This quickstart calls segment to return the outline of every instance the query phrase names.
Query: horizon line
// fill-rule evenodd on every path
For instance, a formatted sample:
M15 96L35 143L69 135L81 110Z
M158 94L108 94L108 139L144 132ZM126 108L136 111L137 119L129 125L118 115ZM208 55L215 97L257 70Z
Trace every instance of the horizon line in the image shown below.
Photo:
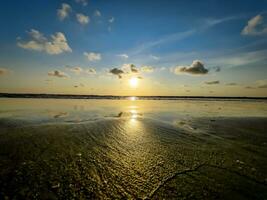
M250 96L204 96L196 95L192 96L188 95L184 96L178 95L131 95L111 95L109 94L103 95L89 94L91 95L81 94L72 94L52 93L1 93L0 91L0 98L57 98L68 99L66 98L75 99L85 99L80 97L91 97L87 99L93 99L98 97L101 98L105 99L118 98L128 98L132 97L141 98L154 99L152 98L168 99L172 99L193 98L201 98L206 99L210 98L219 99L266 99L267 101L267 96L263 97L255 96L248 97Z

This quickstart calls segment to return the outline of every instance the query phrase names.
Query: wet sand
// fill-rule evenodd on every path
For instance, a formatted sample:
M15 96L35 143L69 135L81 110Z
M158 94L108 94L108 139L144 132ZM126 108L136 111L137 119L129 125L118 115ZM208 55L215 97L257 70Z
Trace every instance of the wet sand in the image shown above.
M233 112L227 113L231 106L227 104L204 102L198 108L198 113L193 114L196 102L179 102L163 104L159 111L158 102L129 102L110 102L108 109L89 102L89 110L78 108L79 113L73 113L65 107L54 112L48 109L48 105L32 110L23 106L21 102L0 111L0 196L13 199L146 199L267 199L267 126L266 103L257 103L257 108L253 102L241 103L234 102ZM188 109L181 113L181 110L185 103ZM253 108L248 112L247 108ZM7 101L1 104L6 105Z

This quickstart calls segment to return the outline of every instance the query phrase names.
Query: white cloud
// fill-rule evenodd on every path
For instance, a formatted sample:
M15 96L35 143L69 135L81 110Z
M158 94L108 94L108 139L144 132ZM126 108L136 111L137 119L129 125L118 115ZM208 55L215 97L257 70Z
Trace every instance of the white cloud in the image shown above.
M133 64L129 63L126 63L121 66L121 69L125 75L126 74L132 75L132 73L139 73L141 72L146 73L150 73L155 71L155 68L151 66L144 65L138 68Z
M74 72L76 74L80 74L83 70L81 67L77 66L76 67L70 68L70 71Z
M158 56L150 55L151 58L155 60L159 60L160 58Z
M96 70L93 68L83 69L82 67L76 66L72 67L70 66L66 66L66 68L67 68L72 72L73 72L77 75L84 74L82 73L86 74L90 74L91 75L96 74Z
M202 28L204 28L204 29L212 27L219 24L224 23L228 21L235 20L242 18L243 17L239 16L235 15L236 16L230 16L222 18L209 18L205 19L204 24L203 22Z
M204 66L203 62L198 60L194 60L190 66L179 66L175 67L173 71L174 71L175 74L188 73L186 74L197 75L203 75L208 73L208 71Z
M37 42L32 40L33 41L23 42L25 43L18 42L17 45L22 48L27 49L39 51L43 51L44 47L43 44Z
M193 29L182 32L173 33L162 37L155 40L144 43L132 49L131 55L139 54L143 52L156 47L165 45L169 43L177 42L181 40L183 40L193 35L202 31L204 31L216 25L227 21L239 19L241 17L237 16L232 16L228 17L219 19L210 19L205 22L199 26Z
M89 16L83 15L85 14L78 13L77 15L76 13L76 18L79 23L83 25L85 25L89 23L90 21L90 20Z
M258 15L254 17L249 20L247 24L244 28L241 33L243 35L262 35L267 34L267 26L265 23L264 25L264 20L262 15Z
M128 59L130 57L126 54L118 54L120 55L116 55L118 56L125 59Z
M115 20L114 16L113 18L112 16L108 21L111 23L113 23Z
M86 72L86 73L90 75L92 75L96 74L96 70L94 68L90 68L84 71Z
M43 51L49 54L59 54L65 52L72 52L72 50L69 46L67 42L66 38L64 34L60 32L58 32L53 35L51 35L51 39L50 40L43 36L44 35L37 30L31 29L32 30L27 33L31 36L32 40L23 42L18 42L17 45L22 48L30 50L41 51Z
M68 17L72 9L71 6L65 3L63 3L61 9L59 9L57 10L57 14L60 20L64 20L67 16Z
M266 60L266 58L267 50L259 50L255 51L246 52L236 53L232 53L232 52L225 56L226 55L221 56L221 55L213 57L214 58L209 59L209 64L219 65L227 67L232 67L245 65L253 63L260 62Z
M55 71L48 72L49 77L50 76L53 76L61 78L68 78L69 76L65 73L58 70L53 70Z
M45 41L46 39L43 35L43 34L38 31L34 29L31 29L31 31L27 31L28 34L34 39L38 41Z
M90 52L84 52L84 56L90 61L98 61L102 59L100 58L102 58L100 53Z
M141 69L141 71L146 73L150 73L154 71L154 68L151 66L142 66Z
M134 65L130 63L126 63L122 65L121 68L125 73L131 73L131 66Z
M94 16L99 17L101 17L101 12L99 10L95 10L94 15Z
M190 30L188 31L175 33L170 35L166 35L166 36L160 38L160 39L145 43L141 45L134 49L133 50L132 54L138 54L145 51L161 45L173 42L178 42L176 41L182 40L192 35L197 31L195 30Z
M88 1L86 0L75 0L76 2L82 4L83 6L87 6L88 5Z

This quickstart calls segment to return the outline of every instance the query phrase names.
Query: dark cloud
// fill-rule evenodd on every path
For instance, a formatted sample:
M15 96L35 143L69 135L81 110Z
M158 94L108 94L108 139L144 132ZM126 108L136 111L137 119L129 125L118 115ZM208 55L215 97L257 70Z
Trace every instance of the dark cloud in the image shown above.
M250 86L246 86L245 89L255 89L255 87Z
M215 68L214 66L215 72L220 72L221 71L221 67L217 66Z
M225 85L231 86L235 86L239 84L233 82L232 83L228 83Z
M58 70L53 70L55 71L48 72L48 73L49 76L53 76L61 78L68 78L68 75L63 72L62 72Z
M122 78L122 74L124 74L124 71L120 69L116 68L114 68L109 71L109 72L113 74L118 76L118 78Z
M267 79L263 80L259 80L255 81L256 82L252 85L254 86L247 86L244 88L249 89L256 89L257 88L262 89L266 89L267 87Z
M130 66L131 72L136 73L138 73L139 72L136 66L132 64Z
M174 69L174 73L177 74L186 73L194 75L203 75L207 74L209 70L205 68L203 62L198 60L196 60L189 66L178 66Z
M118 78L122 78L123 76L128 77L133 76L139 79L143 79L144 77L142 76L142 72L144 72L141 68L137 68L134 64L123 64L121 68L114 68L108 71L112 74L118 76Z
M258 86L258 88L267 88L267 84L263 84L263 85Z
M267 88L267 79L263 80L260 80L256 81L256 84L258 88Z
M216 84L220 84L220 81L216 80L218 81L206 81L205 84L212 85Z
M82 83L78 84L80 85L74 85L75 88L82 87L86 86Z
M85 70L87 74L91 75L96 74L96 70L94 68L90 68L86 70Z

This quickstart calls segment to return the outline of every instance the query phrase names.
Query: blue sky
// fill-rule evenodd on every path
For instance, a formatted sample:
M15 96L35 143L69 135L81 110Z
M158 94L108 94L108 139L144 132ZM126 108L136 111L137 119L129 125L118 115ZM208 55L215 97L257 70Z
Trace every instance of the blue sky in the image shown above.
M162 0L154 1L93 0L43 1L29 0L27 1L2 1L0 9L0 75L0 92L23 92L89 94L138 95L204 95L227 96L267 96L267 0L253 1L166 1ZM134 86L127 83L133 78L137 79L138 85ZM111 72L115 68L122 71ZM133 63L135 71L130 67Z

